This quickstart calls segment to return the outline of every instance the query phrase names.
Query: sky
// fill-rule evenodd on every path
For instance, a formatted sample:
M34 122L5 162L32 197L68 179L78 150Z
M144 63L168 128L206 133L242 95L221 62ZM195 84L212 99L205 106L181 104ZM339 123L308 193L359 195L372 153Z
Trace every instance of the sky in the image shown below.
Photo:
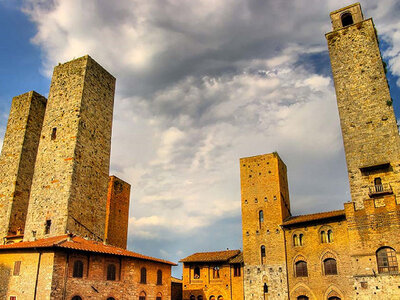
M196 1L172 0L96 0L0 0L0 135L4 134L12 97L33 89L47 97L53 68L57 64L88 54L117 78L115 99L110 173L132 184L130 211L128 249L175 262L195 252L241 248L239 158L277 151L287 165L292 215L340 209L350 198L345 159L325 34L331 30L329 12L353 3L345 0L318 1L314 0L279 1L269 0L200 0ZM379 36L382 55L388 66L388 77L397 119L400 115L400 3L395 0L368 1L360 1L365 18L373 17ZM173 275L180 276L182 266L174 267Z

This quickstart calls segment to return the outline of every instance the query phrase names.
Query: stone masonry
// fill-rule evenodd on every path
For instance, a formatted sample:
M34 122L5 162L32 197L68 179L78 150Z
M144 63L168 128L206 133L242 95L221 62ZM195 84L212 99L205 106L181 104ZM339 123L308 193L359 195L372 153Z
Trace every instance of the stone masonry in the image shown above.
M53 74L38 152L32 185L25 231L24 240L30 240L65 234L67 232L101 241L104 237L110 150L115 78L87 55L69 62L56 66Z
M0 209L2 213L0 215L0 241L2 242L4 237L17 233L18 229L24 231L31 185L37 152L46 104L47 99L35 92L32 91L21 95L14 97L12 103L1 155L0 160Z

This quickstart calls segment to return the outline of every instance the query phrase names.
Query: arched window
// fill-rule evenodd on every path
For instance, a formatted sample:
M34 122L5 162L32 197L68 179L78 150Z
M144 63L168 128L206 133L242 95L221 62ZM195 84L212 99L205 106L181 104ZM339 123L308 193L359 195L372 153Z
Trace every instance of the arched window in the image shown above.
M194 279L199 279L200 277L200 269L197 265L194 269Z
M267 283L264 283L263 288L264 293L268 293L268 287Z
M379 177L378 177L374 179L374 184L376 193L377 192L381 192L383 191L383 187L381 178Z
M350 25L354 23L351 13L347 12L345 13L341 16L342 26L344 27Z
M396 253L394 249L389 247L381 247L376 253L378 268L378 272L381 273L388 273L397 272L398 270L398 266L397 262Z
M213 278L216 279L220 278L220 267L218 266L214 266L213 269Z
M197 298L197 300L203 300L203 296L201 295L200 294Z
M333 242L333 231L329 229L327 232L327 242L329 243Z
M294 247L299 246L299 238L297 234L293 235L293 245L296 246Z
M146 294L143 290L139 295L139 300L146 300Z
M116 268L115 264L109 264L107 267L107 280L116 280Z
M193 295L191 295L190 298L190 300L196 300L196 297Z
M303 296L299 296L298 295L297 300L308 300L310 299L306 296L302 295Z
M76 295L77 296L73 296L71 300L82 300L82 298L80 296Z
M223 300L223 296L221 295L219 295L217 299L219 300Z
M146 268L142 267L141 269L140 276L141 274L140 279L140 283L145 284L146 284L147 280L147 275Z
M215 296L213 295L212 294L209 298L209 300L215 300Z
M326 243L327 241L327 235L325 231L321 231L320 233L321 237L321 243Z
M298 277L306 277L308 276L307 263L304 261L299 261L295 263L295 276Z
M262 224L264 220L263 211L264 210L260 210L259 213L259 226L261 227Z
M335 259L332 258L328 258L323 261L324 267L324 269L325 275L337 275L337 264Z
M83 276L83 262L81 260L77 260L74 262L73 269L73 277L78 278L82 278Z
M157 272L157 285L162 285L162 272L163 271L159 270Z
M303 240L304 242L303 235L303 234L299 234L299 246L303 246Z
M260 249L261 251L261 264L264 264L265 262L266 252L265 247L263 244Z
M336 296L332 296L334 297L329 297L328 300L340 300L342 299Z
M162 300L162 295L159 291L159 293L157 293L156 300Z
M107 300L115 300L115 298L113 297L108 297Z

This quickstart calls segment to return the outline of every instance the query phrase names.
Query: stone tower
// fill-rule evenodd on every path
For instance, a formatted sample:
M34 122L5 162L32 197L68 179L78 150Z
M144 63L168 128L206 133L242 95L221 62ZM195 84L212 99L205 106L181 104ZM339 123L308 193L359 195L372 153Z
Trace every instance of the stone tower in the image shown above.
M127 243L129 212L130 191L131 185L115 176L109 176L108 188L107 203L106 214L105 235L104 239L106 243L115 246L126 249Z
M46 104L47 99L33 91L32 91L13 98L2 150L0 158L0 209L2 213L0 215L0 241L2 242L4 237L11 235L15 235L18 231L23 232L28 208L28 204L35 163Z
M399 155L400 141L385 72L385 67L382 61L375 28L372 19L364 20L360 5L358 3L330 13L333 31L326 34L335 86L349 177L351 196L352 200L358 209L363 207L363 200L378 197L389 194L400 195L400 177L394 175L400 171L399 165L400 159Z
M288 299L287 274L284 233L280 226L286 218L290 216L290 208L286 166L275 152L270 154L262 155L240 159L241 193L242 220L244 271L244 291L245 299L262 299L266 298L277 299Z
M24 240L30 240L71 233L97 240L103 240L105 227L107 194L113 109L115 78L87 55L69 62L56 66L53 75L45 114L32 185L25 231Z

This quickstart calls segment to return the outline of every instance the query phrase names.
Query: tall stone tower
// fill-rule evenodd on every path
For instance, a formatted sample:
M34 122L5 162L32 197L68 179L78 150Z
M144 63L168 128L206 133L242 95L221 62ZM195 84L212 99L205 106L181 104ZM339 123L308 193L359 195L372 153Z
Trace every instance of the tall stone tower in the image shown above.
M115 246L126 249L127 242L129 215L130 189L131 189L131 185L115 176L109 176L106 214L105 235L104 239L106 243Z
M335 86L347 164L352 200L358 209L363 207L363 200L394 193L399 200L400 187L399 176L394 175L399 172L400 155L400 141L385 72L385 68L382 61L376 31L372 19L364 20L360 5L358 3L330 13L333 31L326 34Z
M269 154L240 159L241 193L242 219L243 247L243 255L245 267L244 274L244 289L245 299L288 299L286 256L284 233L280 226L286 218L290 216L290 206L286 167L276 152Z
M53 74L38 152L32 185L25 231L24 240L30 240L65 234L69 232L97 240L103 240L104 236L109 166L115 78L87 55L69 62L56 66Z
M8 235L15 235L19 230L23 233L28 207L28 203L36 158L40 136L46 105L46 98L32 91L13 98L2 150L0 160L0 243Z

